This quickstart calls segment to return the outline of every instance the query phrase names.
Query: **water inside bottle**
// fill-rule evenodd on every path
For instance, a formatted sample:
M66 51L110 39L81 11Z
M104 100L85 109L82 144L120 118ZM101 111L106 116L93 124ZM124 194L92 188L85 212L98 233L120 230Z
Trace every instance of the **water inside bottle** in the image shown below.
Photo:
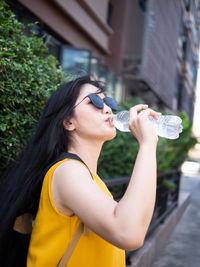
M118 120L117 120L113 123L116 128L121 131L126 132L130 131L129 128L129 123L128 122L126 123L122 122Z
M159 136L162 137L170 139L177 139L182 131L183 128L181 124L182 123L182 119L180 117L171 115L163 115L165 116L160 116L158 120L155 120L153 117L149 116L150 121L151 121L154 128ZM127 111L122 111L117 114L110 117L110 123L115 126L118 130L125 132L129 132L129 112Z
M129 112L127 111L122 111L115 115L112 115L110 118L110 123L113 125L119 130L123 132L127 132L131 131L129 129Z
M177 139L182 131L183 128L181 124L182 120L180 117L171 115L167 115L163 116L160 116L158 120L154 120L151 116L149 118L151 121L155 130L160 137L164 137L170 139Z

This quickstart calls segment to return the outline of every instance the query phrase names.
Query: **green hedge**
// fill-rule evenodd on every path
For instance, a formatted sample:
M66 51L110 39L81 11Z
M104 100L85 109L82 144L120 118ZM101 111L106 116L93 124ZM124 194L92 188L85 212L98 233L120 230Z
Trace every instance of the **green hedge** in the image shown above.
M48 54L48 50L44 43L43 39L36 37L33 32L28 38L24 33L24 25L18 21L13 13L8 8L4 1L0 1L0 92L1 96L0 101L0 143L1 141L0 152L1 161L0 170L0 174L4 171L12 159L14 159L19 151L23 147L30 135L35 123L38 119L44 104L46 100L61 82L64 81L64 74L57 61L55 57Z

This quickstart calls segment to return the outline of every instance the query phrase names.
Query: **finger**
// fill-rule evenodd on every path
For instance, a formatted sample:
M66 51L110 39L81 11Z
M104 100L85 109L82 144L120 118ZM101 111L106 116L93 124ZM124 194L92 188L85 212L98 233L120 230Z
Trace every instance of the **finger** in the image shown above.
M142 110L143 109L147 109L148 107L148 105L143 104L139 104L131 108L130 109L130 113L129 111L130 115L130 120L134 120L137 116L138 111Z
M137 110L133 108L131 108L129 114L129 119L130 121L134 120L137 116Z
M145 111L140 112L140 116L151 116L156 119L158 119L162 114L159 112L157 112L151 109L146 109L148 110L143 110Z
M143 110L138 113L138 117L141 117L148 116L149 112L147 108L146 110Z
M149 113L150 111L149 116L151 116L155 119L157 119L163 114L160 112L158 112L151 109L149 109Z
M136 105L129 110L132 110L133 109L137 111L137 112L143 109L147 109L148 107L148 105L144 104L140 104Z

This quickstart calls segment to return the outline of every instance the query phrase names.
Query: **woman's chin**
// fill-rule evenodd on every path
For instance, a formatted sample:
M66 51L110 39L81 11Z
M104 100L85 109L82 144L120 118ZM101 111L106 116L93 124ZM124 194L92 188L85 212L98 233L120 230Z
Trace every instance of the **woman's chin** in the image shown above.
M115 138L117 134L116 128L114 126L110 132L109 130L109 133L105 136L105 138L106 136L105 141L107 141L111 140Z

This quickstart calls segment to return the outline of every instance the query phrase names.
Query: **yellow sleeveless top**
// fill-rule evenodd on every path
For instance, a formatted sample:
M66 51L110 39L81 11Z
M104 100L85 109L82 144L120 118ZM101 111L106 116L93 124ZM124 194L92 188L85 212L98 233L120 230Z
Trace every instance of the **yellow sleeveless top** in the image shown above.
M75 159L65 159L55 164L50 168L45 176L43 183L40 199L39 207L32 231L27 260L27 267L56 267L66 250L77 228L80 223L80 219L75 215L71 217L64 215L57 210L53 202L51 192L51 184L53 173L58 166L65 161ZM66 267L125 267L125 251L111 244L100 237L90 230L90 235L86 236L82 234ZM99 177L99 176L91 172L94 180L101 190L111 198L113 198L107 187Z

